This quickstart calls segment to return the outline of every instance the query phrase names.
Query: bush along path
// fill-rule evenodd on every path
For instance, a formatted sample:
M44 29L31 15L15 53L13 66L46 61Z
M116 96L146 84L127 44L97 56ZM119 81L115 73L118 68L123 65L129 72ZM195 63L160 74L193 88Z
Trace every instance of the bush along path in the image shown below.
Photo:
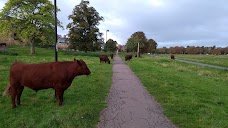
M140 81L127 65L120 59L119 55L115 55L113 63L113 70L112 85L109 96L107 100L108 104L107 108L101 112L100 122L98 124L98 128L172 128L177 127L171 123L163 114L162 110L160 106L148 92L144 88Z

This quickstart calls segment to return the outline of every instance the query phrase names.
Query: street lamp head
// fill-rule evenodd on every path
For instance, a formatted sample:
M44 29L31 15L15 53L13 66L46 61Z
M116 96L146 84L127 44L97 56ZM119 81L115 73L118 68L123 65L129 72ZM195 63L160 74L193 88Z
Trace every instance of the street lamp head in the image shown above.
M109 30L105 30L108 32L109 32Z

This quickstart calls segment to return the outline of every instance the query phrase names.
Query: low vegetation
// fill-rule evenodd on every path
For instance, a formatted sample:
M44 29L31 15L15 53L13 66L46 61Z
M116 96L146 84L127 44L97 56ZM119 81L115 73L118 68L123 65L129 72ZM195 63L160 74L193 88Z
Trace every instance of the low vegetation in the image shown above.
M133 71L139 77L143 84L149 92L161 105L164 110L165 115L177 126L183 128L194 128L198 127L203 128L211 128L215 127L222 128L228 127L228 100L227 96L228 92L227 84L228 82L228 72L223 70L216 69L183 63L173 60L169 58L150 55L145 55L141 58L133 58L132 61L127 61L127 63ZM213 60L223 61L223 59L217 59L221 56L216 56ZM191 58L191 56L184 56L187 57ZM202 62L207 62L206 59Z
M75 127L79 128L92 127L96 127L99 120L100 113L106 106L105 100L108 94L111 85L112 71L112 65L106 64L100 64L99 58L95 55L100 53L89 53L89 56L83 53L79 52L67 52L59 51L59 61L70 61L74 59L83 59L87 64L91 71L91 76L84 76L76 77L73 82L71 86L65 91L64 96L64 102L62 107L59 107L57 103L54 99L54 89L49 89L38 91L37 93L31 89L25 88L22 94L21 101L22 105L13 110L11 107L11 101L9 96L4 97L0 94L0 127L2 128L9 127L13 128L36 127L55 127L70 128ZM11 64L16 61L20 61L28 63L34 63L47 62L54 61L54 50L40 48L36 48L36 55L31 55L28 47L9 46L8 53L17 53L17 56L8 55L4 55L0 54L0 91L2 95L2 93L9 82L9 69Z

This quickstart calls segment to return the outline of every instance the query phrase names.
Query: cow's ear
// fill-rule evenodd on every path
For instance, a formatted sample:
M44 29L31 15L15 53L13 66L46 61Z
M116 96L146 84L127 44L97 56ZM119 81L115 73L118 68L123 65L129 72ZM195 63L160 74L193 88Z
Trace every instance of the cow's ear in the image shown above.
M78 59L77 62L80 66L82 65L80 61Z
M75 57L74 60L75 61L76 61Z

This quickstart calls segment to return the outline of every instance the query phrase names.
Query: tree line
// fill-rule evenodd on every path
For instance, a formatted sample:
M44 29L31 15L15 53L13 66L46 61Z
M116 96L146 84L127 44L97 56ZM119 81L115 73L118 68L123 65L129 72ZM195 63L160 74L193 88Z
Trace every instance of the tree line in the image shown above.
M167 47L159 48L155 51L160 54L210 54L217 55L224 54L228 54L228 47L223 48L215 47L217 46L208 47L200 46L202 47L198 46L197 47L193 46L189 46L185 47L175 46L176 47L165 48Z
M8 0L3 8L0 12L0 37L11 38L22 44L27 44L31 46L31 53L35 55L35 46L39 45L40 46L50 46L50 45L54 46L54 23L55 19L54 12L54 5L48 0ZM89 1L85 0L81 0L80 4L75 6L73 10L71 15L67 17L73 21L65 27L69 29L69 33L66 35L69 37L70 47L72 49L81 50L86 52L91 51L101 50L102 45L104 45L104 40L98 26L104 19L103 17L99 15L95 8L89 5ZM64 28L59 20L57 20L58 25L60 28ZM105 49L110 50L110 47ZM61 11L58 8L57 11ZM113 42L114 44L117 42Z
M0 38L5 37L12 38L16 40L22 44L26 44L31 46L31 53L35 55L35 46L54 46L54 19L55 21L54 12L54 5L48 0L8 0L3 8L0 12ZM67 16L72 22L65 27L69 29L68 35L70 46L68 48L83 51L100 51L104 46L104 51L109 52L114 52L117 48L118 43L112 39L109 39L106 43L102 37L103 33L100 32L98 26L104 19L96 10L94 7L90 6L88 0L81 0L80 4L76 5L73 10L71 15ZM169 53L174 54L227 54L227 48L205 47L196 47L192 46L184 47L177 47L166 48L166 47L157 49L158 45L156 41L150 38L148 39L142 31L137 31L132 34L128 39L126 43L126 52L137 52L139 47L139 53L160 53L165 54ZM59 20L57 20L57 23L60 28L64 28ZM57 9L58 13L61 9Z

